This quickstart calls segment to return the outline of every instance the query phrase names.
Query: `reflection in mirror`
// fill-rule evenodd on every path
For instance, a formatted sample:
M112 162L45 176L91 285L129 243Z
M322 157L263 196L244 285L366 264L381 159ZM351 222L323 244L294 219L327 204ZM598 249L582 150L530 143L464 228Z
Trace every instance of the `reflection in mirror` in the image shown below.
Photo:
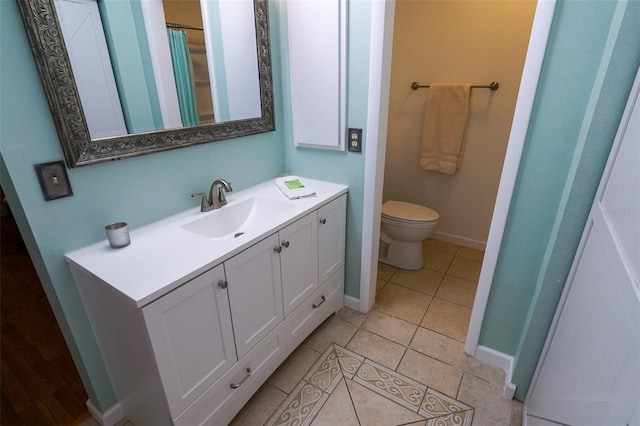
M91 136L96 138L260 117L260 102L256 50L255 20L252 0L105 0L98 3L94 0L54 0Z
M70 167L273 130L274 124L267 4L265 0L104 0L22 0L18 2L68 163Z

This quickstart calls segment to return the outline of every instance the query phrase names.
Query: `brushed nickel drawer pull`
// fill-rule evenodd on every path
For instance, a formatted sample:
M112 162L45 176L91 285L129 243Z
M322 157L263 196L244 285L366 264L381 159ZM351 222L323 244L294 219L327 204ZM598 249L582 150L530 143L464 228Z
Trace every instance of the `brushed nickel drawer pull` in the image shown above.
M240 387L252 374L252 371L248 366L246 370L247 374L239 383L231 383L230 386L232 389L236 389Z
M313 304L312 306L314 309L319 307L326 301L326 297L323 295L322 294L320 303L316 304Z
M283 241L281 244L283 247L288 248L290 244L290 242L288 241Z
M227 289L228 285L228 282L225 280L219 280L218 282L218 286L222 289Z
M322 218L318 221L322 224L326 224L326 220L327 222L326 218Z
M276 253L280 253L282 251L282 247L278 246L276 246L275 245L274 250Z

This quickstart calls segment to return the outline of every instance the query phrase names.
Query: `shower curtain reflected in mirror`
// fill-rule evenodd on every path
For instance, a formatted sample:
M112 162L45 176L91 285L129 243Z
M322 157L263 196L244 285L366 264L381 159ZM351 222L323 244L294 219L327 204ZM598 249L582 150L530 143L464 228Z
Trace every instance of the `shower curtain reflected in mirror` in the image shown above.
M193 67L190 54L187 35L185 31L168 29L169 42L174 73L182 122L183 126L191 126L199 124L198 111L195 88L195 83L193 73Z

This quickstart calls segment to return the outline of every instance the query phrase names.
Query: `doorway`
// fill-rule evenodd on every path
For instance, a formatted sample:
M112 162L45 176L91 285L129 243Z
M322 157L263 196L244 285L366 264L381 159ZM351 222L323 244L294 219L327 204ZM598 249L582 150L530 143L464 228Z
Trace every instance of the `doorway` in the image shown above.
M1 254L1 323L2 399L1 408L2 424L33 424L44 425L77 424L90 417L85 404L88 398L69 351L14 219L7 205L2 201L0 250Z

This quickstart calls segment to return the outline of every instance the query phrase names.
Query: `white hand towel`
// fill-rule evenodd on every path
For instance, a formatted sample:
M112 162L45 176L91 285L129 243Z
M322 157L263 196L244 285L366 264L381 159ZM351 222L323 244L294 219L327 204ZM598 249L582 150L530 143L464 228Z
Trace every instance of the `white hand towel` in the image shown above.
M422 137L420 161L420 168L427 170L432 170L452 175L461 166L464 148L464 139L469 114L470 84L437 84L430 84Z
M309 197L317 195L315 191L307 186L298 176L288 176L276 178L275 183L280 190L290 200Z

